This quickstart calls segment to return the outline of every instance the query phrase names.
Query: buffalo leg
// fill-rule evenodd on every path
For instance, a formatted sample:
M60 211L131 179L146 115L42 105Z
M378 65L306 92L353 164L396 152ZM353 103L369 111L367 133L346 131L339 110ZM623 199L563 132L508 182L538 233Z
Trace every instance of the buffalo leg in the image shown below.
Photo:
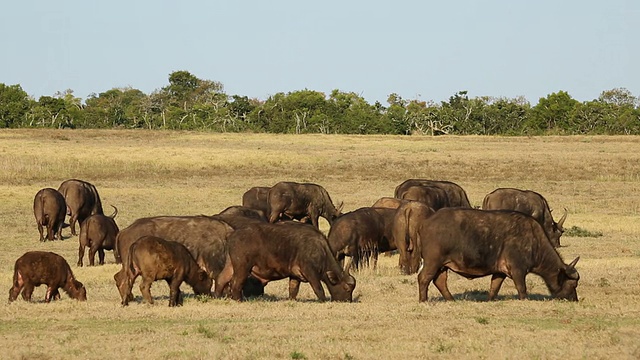
M170 307L174 306L178 306L180 303L179 299L180 297L180 286L183 281L184 274L182 271L175 273L171 279L167 279L170 289L170 298L169 305Z
M420 302L424 302L428 300L428 288L429 284L434 278L438 270L439 269L433 269L430 267L424 266L418 275L419 299Z
M37 224L40 236L40 241L43 242L45 241L44 234L44 230L43 226L39 221L38 224Z
M96 251L98 252L99 261L99 265L104 265L105 254L104 249L100 248Z
M25 301L31 301L32 294L34 290L34 286L31 284L25 284L22 292L22 296Z
M89 246L88 256L89 266L95 266L95 258L96 250L92 245L90 248Z
M45 302L49 303L53 298L55 301L56 294L59 299L59 293L57 289L51 286L50 285L47 289L45 297Z
M231 298L234 300L241 301L243 297L242 294L242 290L247 279L251 272L247 269L234 269L233 276L231 282Z
M78 254L78 259L77 266L82 267L83 265L83 259L85 251L85 247L82 243L79 245Z
M320 301L323 302L327 300L321 281L315 273L310 273L312 274L303 274L306 276L307 280L312 288L314 292Z
M447 269L441 269L436 275L433 281L436 287L441 293L445 299L450 301L455 300L448 289L447 282L448 274Z
M511 275L512 278L515 284L518 294L520 300L528 299L527 298L527 293L525 277L526 277L526 273L519 271L513 271Z
M71 230L71 234L75 236L76 235L77 235L75 226L76 224L77 218L77 214L71 214L70 218L69 223Z
M154 304L154 302L150 292L150 288L154 280L151 278L147 278L143 276L142 281L140 285L140 290L142 294L144 299L150 304Z
M491 280L490 288L489 293L488 300L490 301L494 300L498 293L504 280L505 280L506 276L505 274L493 274Z
M132 279L129 279L125 273L124 278L120 278L120 283L118 283L118 279L116 279L117 284L119 291L121 295L122 302L120 303L124 306L128 305L129 301L133 300L132 291L133 286L136 279L138 275L134 274ZM118 277L118 272L114 277L114 278Z
M292 300L296 300L297 296L299 292L300 285L300 281L297 279L293 278L289 278L289 299Z
M62 230L62 226L64 222L63 220L59 225L58 223L56 234L58 240L62 240L62 234L61 236Z
M232 279L234 273L233 268L229 263L221 272L215 279L214 292L214 297L219 298L223 296L226 288L227 292L229 289L229 285Z
M47 230L47 240L52 241L54 240L54 231L53 226L51 222L52 221L50 221L46 228Z

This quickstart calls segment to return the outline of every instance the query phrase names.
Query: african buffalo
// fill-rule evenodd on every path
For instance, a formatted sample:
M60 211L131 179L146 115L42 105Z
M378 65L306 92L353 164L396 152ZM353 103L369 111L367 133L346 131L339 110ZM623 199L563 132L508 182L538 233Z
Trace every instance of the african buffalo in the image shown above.
M208 275L217 282L219 274L225 266L227 254L226 249L227 237L235 230L224 221L207 216L158 216L160 217L140 218L126 228L120 231L116 239L116 250L123 264L122 269L113 276L121 295L126 289L126 270L124 264L128 262L129 248L135 241L144 236L153 236L183 244L189 251L199 266L207 271Z
M72 235L77 235L75 227L76 221L80 224L88 217L95 214L104 214L100 197L97 190L94 185L82 180L70 179L64 181L57 190L64 196L67 207L67 212L70 216L69 224L71 228Z
M139 288L145 300L150 304L154 303L150 290L152 283L157 280L166 280L170 288L169 307L182 304L180 286L184 281L193 288L195 294L211 294L212 280L208 275L206 271L200 268L186 247L179 243L152 236L143 236L131 245L124 269L126 270L126 281L127 287L122 295L122 306L127 306L130 298L132 288L136 278L141 275L142 281Z
M314 227L319 228L318 221L320 216L324 218L331 224L340 214L340 209L334 206L328 193L322 186L311 183L279 182L270 189L268 195L269 211L269 222L273 223L284 217L288 217L297 220L304 220L309 218Z
M378 254L397 249L392 234L392 223L397 209L364 207L342 215L335 220L329 231L327 238L334 257L340 261L344 260L344 269L348 271L353 262L357 268L363 260L373 259L373 269L377 264Z
M525 278L529 272L539 275L545 282L553 298L565 299L573 301L578 301L576 289L580 277L575 267L579 257L567 265L553 247L542 227L534 218L520 212L503 210L486 210L455 208L445 208L438 211L423 222L418 231L424 265L418 276L420 302L427 300L428 285L432 281L446 300L454 300L447 286L447 271L451 270L469 279L492 275L489 300L494 300L506 276L513 279L520 299L527 299L527 292Z
M45 300L48 304L52 299L56 300L61 298L58 289L62 288L71 298L83 301L87 299L86 289L82 283L76 280L72 271L69 265L63 257L53 252L32 251L26 253L16 260L14 268L13 285L9 292L9 302L14 301L22 289L22 296L25 301L30 301L35 287L43 284L47 285Z
M235 217L252 219L260 221L267 222L268 220L266 216L267 213L257 209L244 206L230 206L214 216L231 217Z
M396 187L394 194L395 198L401 198L401 194L410 186L434 186L443 189L447 194L448 202L450 207L456 207L471 208L471 206L466 193L463 188L459 186L459 185L449 181L442 181L422 179L408 179Z
M397 209L393 222L393 236L399 255L399 266L404 274L413 274L418 271L421 261L421 245L418 236L418 230L421 224L436 211L421 202L415 201L408 201Z
M374 204L370 206L372 207L376 207L389 208L395 209L399 208L402 204L406 203L410 200L405 200L397 198L389 197L383 197L374 202Z
M123 264L127 261L129 246L139 238L146 235L160 237L167 240L179 242L185 245L200 267L204 268L210 277L217 282L220 273L225 265L227 253L226 243L228 235L235 230L228 222L217 216L161 216L155 217L138 219L126 228L120 231L116 239L116 250ZM246 296L256 296L263 294L263 287L250 280L244 289ZM125 274L124 267L113 276L121 295L124 290L124 284ZM223 293L215 293L219 298Z
M252 187L243 194L242 199L242 206L262 211L267 217L269 215L268 194L271 187Z
M274 224L264 223L239 229L230 235L228 243L229 247L228 260L222 277L225 281L216 284L216 292L221 292L230 282L232 299L242 300L242 288L250 274L259 279L265 284L270 281L289 278L289 299L296 299L299 289L300 282L309 282L314 292L320 301L327 301L321 281L326 284L333 301L352 301L352 294L356 284L355 279L347 272L343 272L333 255L325 237L320 231L311 225L288 221Z
M56 237L61 241L61 230L64 223L66 206L64 197L56 190L52 188L45 188L38 191L34 199L33 209L37 224L40 236L40 241L45 241L43 230L43 226L46 226L47 234L46 239L53 241Z
M557 223L554 221L546 199L538 193L533 191L510 188L499 188L486 195L483 201L482 209L487 210L512 210L521 212L531 216L539 222L543 227L552 245L556 248L560 246L560 238L564 231L563 225L567 215L567 210Z
M401 192L399 198L405 200L417 201L426 205L436 211L442 208L450 206L446 191L439 187L428 185L420 185L418 186L412 186L406 187L404 191Z
M116 240L119 229L115 221L115 217L118 211L114 206L114 213L109 216L98 214L91 215L83 221L80 225L79 245L77 266L83 267L83 259L85 252L85 247L89 247L89 252L88 256L89 262L89 266L94 266L95 256L96 252L98 253L100 266L104 264L105 250L114 250L114 255L116 263L122 262L114 249Z

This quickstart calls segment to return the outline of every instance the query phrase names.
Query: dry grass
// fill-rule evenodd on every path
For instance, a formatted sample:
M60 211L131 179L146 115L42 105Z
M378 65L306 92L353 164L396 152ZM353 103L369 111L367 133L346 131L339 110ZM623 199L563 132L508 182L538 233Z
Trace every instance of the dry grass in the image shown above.
M640 137L553 137L531 138L482 137L306 136L189 133L185 132L6 130L0 132L0 289L9 290L14 260L27 250L52 250L64 256L87 288L89 301L80 304L63 294L60 302L43 304L44 288L35 291L36 303L15 302L0 307L0 333L3 358L247 358L337 359L420 358L640 358L640 240ZM299 302L288 301L285 280L267 285L267 298L243 303L187 297L182 308L167 308L168 286L156 282L151 293L159 300L155 306L136 303L122 309L112 277L118 268L109 252L106 266L77 269L77 238L40 244L32 212L33 195L42 187L57 187L64 179L76 177L96 184L106 206L114 204L121 210L116 221L123 228L139 217L154 215L212 214L240 202L242 193L251 186L267 186L281 180L318 182L328 190L335 202L344 201L346 211L369 205L380 197L392 195L395 186L408 177L454 180L466 189L472 203L479 206L485 194L497 187L509 186L537 190L545 195L556 212L565 207L570 211L566 225L604 234L600 237L565 237L560 253L569 260L580 254L579 303L548 301L548 290L535 274L527 278L532 300L518 302L511 282L505 283L499 302L486 302L489 279L467 280L450 275L450 290L460 301L446 304L432 285L429 304L418 304L416 277L400 275L395 267L397 257L382 257L378 269L357 272L356 303L318 303L309 286L302 286Z

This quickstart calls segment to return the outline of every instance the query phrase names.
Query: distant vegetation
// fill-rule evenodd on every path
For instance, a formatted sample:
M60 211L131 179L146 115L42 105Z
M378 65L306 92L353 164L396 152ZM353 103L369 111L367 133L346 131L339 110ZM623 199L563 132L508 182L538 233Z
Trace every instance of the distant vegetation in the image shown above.
M200 79L187 71L175 71L169 75L169 85L148 94L133 88L116 88L97 94L92 94L85 100L75 97L71 89L49 96L42 96L36 101L19 86L0 83L0 128L44 127L49 128L128 128L198 130L221 132L380 134L532 135L555 134L640 134L640 100L625 88L619 88L603 91L596 100L581 102L574 99L565 91L549 94L533 106L524 97L510 98L485 96L469 98L467 91L460 91L441 102L403 99L395 93L389 94L386 105L378 102L370 104L357 93L334 90L329 94L307 89L272 95L267 100L251 99L246 96L226 94L220 82Z

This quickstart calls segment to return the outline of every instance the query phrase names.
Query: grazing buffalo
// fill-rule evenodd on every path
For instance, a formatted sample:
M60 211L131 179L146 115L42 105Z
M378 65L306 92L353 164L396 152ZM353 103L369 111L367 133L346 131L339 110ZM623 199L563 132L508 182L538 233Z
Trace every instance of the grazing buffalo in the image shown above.
M268 195L270 187L252 187L243 194L242 199L242 206L262 211L267 217L269 213Z
M563 225L567 215L566 208L564 214L558 223L554 221L546 199L538 193L533 191L510 188L498 188L484 197L482 209L487 210L512 210L521 212L531 216L539 222L543 227L552 245L556 248L560 246L560 238L564 231Z
M83 301L87 299L86 289L82 283L76 280L72 271L69 265L63 257L52 252L34 251L26 253L16 260L14 268L13 285L9 292L9 302L14 301L22 289L22 296L25 301L30 301L34 288L43 284L47 285L45 300L48 304L52 299L56 300L61 298L58 288L62 288L71 298Z
M392 227L396 209L364 207L345 214L336 219L331 227L327 238L334 257L340 261L344 261L344 269L348 272L353 262L357 269L363 260L373 259L373 269L377 264L378 254L397 249L392 234Z
M450 207L447 192L441 188L436 186L409 186L400 194L399 198L405 200L417 201L426 205L436 211L445 207Z
M225 209L215 216L245 218L252 219L260 221L267 222L268 220L264 211L244 206L230 206Z
M117 255L115 250L116 237L119 231L119 228L114 220L118 210L114 206L114 213L109 216L98 214L91 215L82 222L80 228L78 258L77 266L83 267L83 259L85 252L85 247L89 247L89 252L88 256L89 262L89 266L94 266L95 256L97 251L100 265L104 265L105 250L114 250L114 255L116 263L120 263L121 259Z
M71 228L72 235L77 235L75 227L76 221L80 224L88 217L95 214L104 214L100 197L97 190L94 185L85 181L74 179L70 179L64 181L57 190L64 196L67 207L67 212L70 216L69 224Z
M383 197L379 199L370 207L375 207L398 209L400 206L408 202L410 200L403 200L398 198L388 197Z
M397 209L393 222L393 236L399 255L399 266L403 273L408 274L413 274L418 271L421 261L421 245L418 236L418 229L435 211L423 203L415 201L408 201Z
M224 281L216 284L216 292L220 292L231 282L231 297L241 301L243 285L250 274L259 279L265 284L270 281L289 278L289 299L296 299L299 289L300 282L308 282L320 301L327 301L321 281L325 283L333 301L352 301L352 294L356 284L355 279L347 272L343 272L333 255L325 237L320 231L311 225L294 222L283 222L275 224L264 223L236 230L229 238L229 256L223 277Z
M408 188L411 186L434 186L443 189L447 194L448 202L450 207L456 207L471 208L471 206L466 193L463 188L459 186L459 185L449 181L441 181L422 179L408 179L396 187L394 195L397 198L401 198L401 194Z
M150 304L154 303L150 290L152 283L158 280L166 280L170 288L169 307L182 305L180 286L184 281L193 288L195 294L211 294L212 280L208 275L206 271L200 268L186 247L179 243L152 236L144 236L131 244L125 267L127 277L126 281L127 287L122 295L122 305L127 307L130 297L132 288L136 278L141 275L142 281L139 288L145 300Z
M113 276L121 295L125 291L126 275L124 265L126 263L130 245L142 236L154 236L183 244L189 251L200 267L206 270L209 276L218 283L220 274L225 266L227 254L227 238L235 229L226 222L214 216L159 216L161 217L142 218L137 220L126 228L120 231L116 239L116 250L122 261L124 267ZM247 296L261 295L263 290L262 286L256 286L255 282L249 281L244 290ZM219 297L222 293L214 294Z
M56 190L51 188L46 188L39 190L35 196L33 208L40 236L40 241L45 241L43 230L43 226L45 226L47 231L46 239L53 241L56 237L61 241L61 230L64 223L66 206L64 197Z
M153 236L183 244L189 251L199 266L207 271L208 275L217 282L217 278L225 265L227 253L226 249L227 237L235 230L224 221L207 216L161 216L159 217L141 218L119 232L116 241L116 250L123 264L122 269L113 276L121 295L121 297L126 288L126 272L125 265L128 260L129 248L135 241L144 236Z
M447 271L451 270L469 279L492 275L489 300L494 300L506 276L513 279L520 299L527 299L525 276L530 272L542 276L553 298L565 299L573 301L578 301L576 289L580 277L575 267L579 257L567 265L552 246L542 226L532 217L516 211L446 208L438 211L423 222L418 232L421 244L421 250L424 266L418 275L419 291L419 301L427 301L428 284L432 281L446 300L454 300L447 287Z
M269 211L269 222L273 223L285 217L292 219L299 220L309 219L315 228L319 228L318 221L320 216L324 218L331 224L340 214L340 210L334 206L328 192L320 185L309 183L279 182L270 189L268 195Z

